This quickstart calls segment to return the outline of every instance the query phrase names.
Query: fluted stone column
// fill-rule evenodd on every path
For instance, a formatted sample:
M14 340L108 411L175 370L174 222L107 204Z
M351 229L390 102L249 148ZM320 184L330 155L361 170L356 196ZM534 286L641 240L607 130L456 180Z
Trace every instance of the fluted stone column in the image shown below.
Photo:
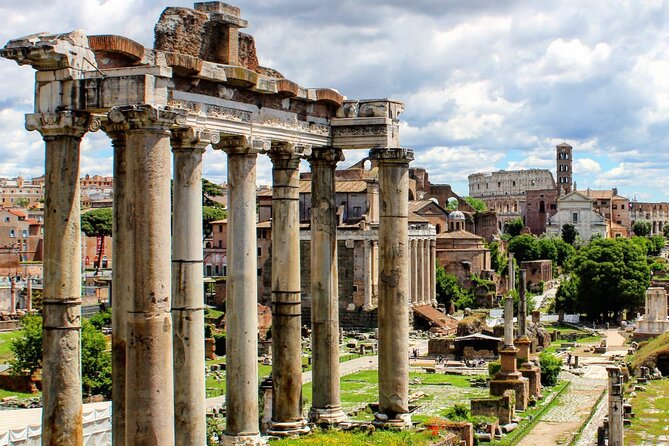
M45 174L45 199L43 289L43 375L42 444L57 446L83 445L80 344L81 310L81 268L80 192L79 177L80 141L90 125L90 114L81 112L64 111L55 113L39 113L26 115L26 129L39 131L44 139L46 151Z
M518 337L525 337L527 334L527 310L526 287L526 270L522 268L519 272L519 300L518 319L517 317L518 325Z
M126 133L129 128L127 120L115 123L108 120L102 123L102 128L111 139L114 153L113 162L114 190L112 240L112 250L114 257L112 272L112 394L112 444L119 446L123 446L125 442L126 388L127 321L130 302L134 295L133 262L132 252L133 240L129 217L132 212L132 185L133 177L128 170L128 152L126 148Z
M436 240L432 239L429 241L430 251L430 299L433 306L436 307L438 303L436 296Z
M398 148L390 149L371 149L370 158L377 161L379 168L380 202L379 246L380 253L379 266L379 383L379 413L376 417L377 423L401 427L410 427L408 391L409 371L408 351L409 311L408 186L408 171L409 163L413 158L413 150Z
M256 196L256 170L257 154L268 149L268 145L259 140L239 136L222 139L214 148L223 150L227 153L228 167L227 288L226 308L227 322L226 352L226 430L221 443L228 445L258 444L260 440L258 408L258 364L257 273Z
M302 413L301 303L299 216L299 162L304 153L304 147L286 143L273 143L269 153L273 165L272 216L272 381L273 388L272 416L268 433L283 436L305 433L309 431Z
M509 252L508 257L508 275L509 291L514 290L515 290L516 286L516 275L514 259L514 254L511 252Z
M415 239L409 239L410 247L410 257L409 266L410 284L411 288L410 293L410 298L412 306L418 305L418 276L419 278L418 269L418 263L417 259L418 253L418 241Z
M341 150L325 147L314 149L309 159L312 171L311 254L312 343L313 356L312 361L313 393L310 420L319 424L334 424L344 421L346 417L341 408L339 366L339 312L338 289L337 248L337 225L334 174L337 162L344 160Z
M26 296L25 307L27 312L33 311L32 310L32 279L28 278L26 282Z
M108 114L111 123L127 123L126 142L128 176L133 178L125 190L129 212L126 216L132 241L129 245L131 255L123 260L132 262L132 268L122 267L133 276L133 293L128 306L126 364L126 432L125 441L127 445L145 445L150 444L173 445L175 441L174 430L173 355L171 304L171 238L169 222L171 218L170 176L170 127L185 122L185 113L146 105L113 107Z
M174 166L173 185L173 231L175 235L172 240L172 303L174 382L175 436L177 445L185 444L200 445L206 444L206 410L205 406L206 390L205 377L203 260L202 237L202 157L208 144L220 142L219 134L192 127L185 127L173 131L171 140Z
M428 265L425 265L425 240L421 239L418 239L418 256L416 257L418 265L417 268L417 276L416 280L418 281L418 305L423 305L425 302L425 292L426 288L425 283L425 267Z
M372 299L372 250L371 241L364 239L363 242L364 268L364 294L363 311L368 311L373 308Z
M378 240L371 240L371 279L372 305L377 308L378 305Z
M432 305L431 277L432 268L430 264L430 247L428 239L423 239L422 241L424 248L423 264L424 264L423 272L424 292L424 296L423 305Z

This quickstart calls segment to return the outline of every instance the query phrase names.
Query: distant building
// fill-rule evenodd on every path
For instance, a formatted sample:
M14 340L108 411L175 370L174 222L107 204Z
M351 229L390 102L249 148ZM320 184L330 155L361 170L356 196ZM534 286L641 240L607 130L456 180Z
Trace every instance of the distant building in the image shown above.
M28 214L21 210L15 209L0 209L0 274L4 275L9 274L18 274L21 272L20 263L30 261L41 261L43 258L43 225L42 221L34 218L29 218Z
M665 202L643 202L631 201L628 207L630 214L630 229L636 221L647 221L651 223L651 235L661 235L663 232L663 227L669 224L669 203Z
M5 208L39 208L43 207L44 193L44 184L42 181L28 180L20 176L11 179L5 178L0 178L0 205Z
M608 225L604 216L594 210L594 200L581 191L574 191L562 197L557 200L557 213L549 218L546 228L546 234L560 235L564 225L569 224L573 225L580 236L583 240L590 241L593 236L597 235L606 238L608 230Z
M605 218L609 226L607 236L611 238L618 236L626 237L631 233L630 214L630 204L628 199L619 195L617 188L605 190L598 190L588 189L582 192L593 200L593 209Z

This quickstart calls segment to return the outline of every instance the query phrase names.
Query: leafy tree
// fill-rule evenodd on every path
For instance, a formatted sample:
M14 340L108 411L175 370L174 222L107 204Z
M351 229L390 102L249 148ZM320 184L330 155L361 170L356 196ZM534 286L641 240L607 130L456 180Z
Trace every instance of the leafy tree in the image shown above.
M515 237L519 235L524 227L524 224L521 218L517 218L507 222L504 227L504 231L512 237Z
M457 210L459 206L458 200L455 198L452 197L448 199L446 209L449 213L450 212Z
M541 352L539 357L541 372L541 383L545 386L553 386L558 383L558 379L562 366L562 361L556 356L547 352Z
M14 205L17 207L22 208L26 208L29 204L30 203L29 199L25 198L19 198L14 200Z
M456 306L466 298L466 291L460 286L457 279L454 275L447 273L443 267L437 262L436 265L436 293L438 302L444 305L448 308L452 302Z
M486 203L483 201L473 197L468 196L464 197L465 202L471 206L476 212L486 212L488 209Z
M42 367L42 341L43 333L41 316L35 315L26 315L21 318L21 335L11 341L10 350L15 358L10 361L10 371L13 376L29 374L29 376Z
M505 269L506 265L506 258L501 251L500 243L496 241L492 241L488 246L490 250L491 258L491 268L499 274Z
M113 217L111 208L98 208L82 214L81 219L81 230L89 237L100 237L100 244L98 252L98 260L96 265L96 269L100 269L104 250L105 236L112 236L112 223Z
M515 237L509 242L508 247L509 251L513 253L515 258L518 263L525 261L538 260L541 254L539 245L537 239L531 235L527 234L523 234Z
M634 236L630 238L630 241L636 245L640 248L644 255L648 255L652 248L652 243L649 238L640 236Z
M111 319L112 317L111 308L109 308L104 311L99 312L89 318L89 322L98 330L102 330L102 327L107 326L107 327L111 326Z
M557 251L557 262L558 266L563 267L567 264L568 260L574 255L576 251L574 247L570 244L560 238L553 238Z
M649 250L649 254L654 255L659 255L660 252L663 247L664 249L665 243L665 238L660 235L656 235L649 238L650 242L651 242L651 246Z
M646 237L650 236L651 230L651 222L644 220L638 220L633 223L632 229L633 233L637 236L641 236Z
M202 202L203 206L207 206L220 207L220 204L211 198L215 197L219 197L225 195L225 189L221 186L203 178L202 181L202 195L203 193Z
M82 377L82 389L85 395L102 395L107 398L111 398L111 370L112 366L111 357L111 353L107 348L107 342L105 336L99 331L87 319L82 320L81 342L82 348L81 355Z
M556 293L555 304L555 309L558 311L563 311L567 313L576 313L580 310L578 302L577 292L578 292L577 278L570 274L565 280L561 282Z
M99 394L109 397L111 396L111 353L108 348L105 336L101 333L88 320L83 320L81 333L82 387L83 392L88 395ZM13 340L9 346L15 358L10 362L10 370L13 375L20 375L31 374L42 367L43 357L43 340L42 317L37 315L26 315L21 320L21 335Z
M669 238L669 224L665 224L662 228L663 234L665 238Z
M617 316L624 310L633 311L643 303L646 288L650 285L650 271L644 254L639 245L628 239L619 238L596 240L583 247L574 255L571 269L576 279L576 295L579 309L592 317L601 317L608 320L611 315Z
M555 266L558 262L558 251L555 239L549 238L539 238L536 243L539 251L539 255L538 259L550 259Z
M561 236L563 241L573 246L576 240L578 233L573 224L567 223L563 225L561 232Z

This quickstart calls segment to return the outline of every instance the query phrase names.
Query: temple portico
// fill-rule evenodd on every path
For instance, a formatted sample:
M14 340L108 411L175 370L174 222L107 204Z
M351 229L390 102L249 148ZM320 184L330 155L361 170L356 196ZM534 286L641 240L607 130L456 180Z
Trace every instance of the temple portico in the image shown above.
M334 170L346 150L366 150L379 165L379 240L368 240L365 249L379 261L366 263L365 307L379 306L379 424L408 427L408 317L410 305L434 305L435 240L418 234L410 249L408 232L408 168L414 152L399 146L399 117L403 104L389 99L347 100L334 89L304 87L258 66L252 37L238 31L246 26L237 8L218 2L205 2L190 8L166 8L156 28L154 49L118 35L87 36L81 32L35 35L10 41L0 55L36 69L35 112L26 116L26 129L40 131L46 144L46 176L44 290L44 347L42 440L45 445L83 445L80 355L80 280L79 146L85 132L102 129L113 144L115 185L113 241L115 250L112 349L113 371L113 444L146 445L202 444L206 441L202 232L202 158L209 145L227 154L228 187L226 337L226 429L221 443L235 445L262 444L258 412L258 359L256 203L256 165L258 156L268 155L273 165L272 243L273 393L270 433L281 435L308 432L301 392L301 309L299 245L299 161L308 158L312 171L311 267L313 371L313 403L308 416L315 423L336 424L346 419L340 404L337 236ZM214 45L226 51L212 51L211 24L228 40ZM409 271L409 254L414 245L423 268Z

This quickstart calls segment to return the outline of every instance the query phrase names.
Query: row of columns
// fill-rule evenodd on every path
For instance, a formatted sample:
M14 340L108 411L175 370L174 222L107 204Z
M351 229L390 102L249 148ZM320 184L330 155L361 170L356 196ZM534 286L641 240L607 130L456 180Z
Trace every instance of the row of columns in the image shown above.
M273 165L272 303L273 311L273 401L271 431L279 435L307 431L302 412L301 379L299 233L299 160L307 155L312 168L312 247L313 403L309 417L316 423L336 423L344 420L339 393L339 341L335 187L334 174L336 163L344 159L340 149L316 148L310 155L299 146L285 143L268 143L241 136L225 137L186 126L183 112L142 105L112 108L101 127L111 137L114 150L115 193L113 239L115 253L113 323L113 444L204 444L206 440L202 282L201 205L202 154L208 143L228 154L228 274L227 289L226 428L224 444L259 443L257 353L256 163L258 153L269 152ZM28 115L26 128L41 131L46 145L46 201L45 205L43 445L82 445L80 346L80 275L79 144L92 122L89 114L69 111ZM379 410L395 424L408 423L408 313L409 309L408 166L414 154L408 149L373 149L369 156L378 161L380 191L379 260ZM174 157L173 207L170 198L170 148ZM172 210L174 238L169 233ZM424 263L435 264L427 252ZM424 273L426 283L434 273Z
M410 251L409 256L411 260L410 265L410 300L412 306L423 305L431 305L436 306L436 253L436 240L425 238L415 238L409 240L410 246Z

